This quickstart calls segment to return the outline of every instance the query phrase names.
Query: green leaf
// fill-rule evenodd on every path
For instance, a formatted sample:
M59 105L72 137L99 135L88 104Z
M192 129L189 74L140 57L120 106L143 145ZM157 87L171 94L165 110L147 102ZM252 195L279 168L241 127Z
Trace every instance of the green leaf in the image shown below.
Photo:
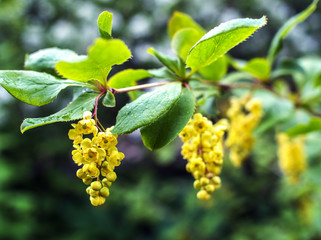
M302 22L309 16L314 12L317 7L317 4L319 0L314 0L305 10L298 14L290 18L279 30L274 37L268 52L268 56L267 58L271 64L273 63L276 56L280 50L282 46L282 42L292 29L298 24Z
M267 59L263 58L254 58L247 62L245 62L235 61L233 65L236 69L246 72L247 72L256 78L263 81L267 81L269 79L271 71L271 67L270 63Z
M176 32L171 42L171 46L174 52L183 59L186 60L188 54L190 50L193 46L203 35L203 34L196 30L192 28L185 28Z
M29 55L26 55L24 66L26 70L31 70L41 72L45 72L53 75L57 75L55 68L56 62L72 59L77 57L78 55L74 52L70 50L66 49L52 48L46 48L48 49L43 49L35 52Z
M107 11L103 11L99 16L97 20L97 22L100 34L101 37L108 40L108 39L112 39L112 34L111 36L112 28L112 24L113 14Z
M173 83L160 87L155 90L147 93L143 95L134 101L124 106L119 112L116 119L116 124L112 132L115 134L129 133L141 127L151 124L172 107L179 98L181 93L182 88L180 83Z
M305 70L301 67L297 61L298 60L290 59L285 59L280 62L280 63L276 68L271 74L271 78L276 78L287 75L292 75L296 74L305 75Z
M89 49L87 58L77 62L71 61L61 61L56 64L56 69L59 74L64 77L67 78L82 82L87 82L91 80L97 80L105 86L105 82L108 75L113 65L121 64L131 57L131 54L125 43L120 40L116 39L109 40L101 39L96 39L95 43Z
M266 81L269 79L271 71L271 66L269 61L266 60L268 59L262 58L255 58L253 59L252 59L248 62L243 70L244 71L249 73L259 80Z
M203 77L207 79L207 80L218 81L223 77L226 75L228 67L228 60L226 56L222 56L212 63L200 69L200 73Z
M137 81L153 76L148 71L141 69L127 69L117 73L110 78L108 82L108 86L112 88L120 89L123 88L135 86L137 85L136 83ZM141 95L139 91L131 91L127 93L130 97L132 101L136 99Z
M148 149L153 150L161 148L169 143L174 140L186 125L189 120L192 116L194 111L195 105L195 99L192 93L189 89L185 88L182 93L178 101L174 104L173 104L169 110L154 122L150 125L141 128L140 130L144 144Z
M150 48L149 47L148 52L153 55L162 63L169 69L173 72L179 77L184 77L185 75L185 66L184 62L180 59L179 58L175 59L168 57L152 48Z
M172 39L177 31L178 31L185 28L190 28L194 29L203 35L205 34L205 30L190 17L189 15L176 11L170 19L168 23L168 30L170 38Z
M28 130L37 127L57 122L61 122L70 121L74 120L81 119L83 115L83 112L92 110L95 104L96 97L98 96L98 93L90 93L86 92L81 95L72 102L69 105L58 112L49 116L41 118L28 118L24 120L21 126L21 132L23 133Z
M128 87L135 86L137 81L153 76L149 72L143 69L127 69L117 73L110 78L108 82L108 85L109 87L118 89Z
M116 103L114 94L112 93L110 92L112 91L107 91L107 92L103 99L102 104L106 107L115 107Z
M253 77L249 74L245 72L233 72L229 73L222 78L223 79L219 81L222 83L226 83L226 84L238 82L243 81L252 81Z
M73 81L69 80L65 80L59 79L49 74L31 71L0 71L0 85L4 87L11 95L19 100L31 105L40 106L47 104L55 99L59 92L65 88L71 86L79 86L86 87L86 84Z
M224 23L213 29L207 33L193 46L188 55L186 61L187 67L191 68L193 72L200 70L204 66L208 65L223 55L229 50L248 38L251 35L259 28L266 24L266 17L264 16L259 19L235 19Z
M319 111L319 107L321 102L321 89L318 84L321 79L321 57L315 57L307 56L302 58L297 59L296 62L303 70L303 72L293 73L292 75L298 88L300 91L300 102L305 105L309 106L312 110Z
M321 131L321 119L319 118L311 118L309 122L306 124L300 124L294 127L289 129L287 132L287 134L291 137L293 137L301 134L305 134L317 131Z
M305 74L303 75L299 75L295 76L296 81L302 83L308 84L312 84L315 86L320 86L321 84L321 57L315 56L306 56L296 60L296 62L299 66L300 69L301 67L301 74ZM298 78L304 78L299 80Z
M155 69L151 69L147 70L152 76L153 77L160 79L176 79L177 77L174 73L167 68L166 67L162 67L162 68Z

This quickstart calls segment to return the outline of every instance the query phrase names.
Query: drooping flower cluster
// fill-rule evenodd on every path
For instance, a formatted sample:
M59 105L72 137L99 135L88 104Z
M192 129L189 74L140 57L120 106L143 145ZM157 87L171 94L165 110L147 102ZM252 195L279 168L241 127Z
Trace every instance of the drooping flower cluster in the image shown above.
M232 162L236 166L240 166L249 154L252 148L254 143L253 130L258 124L262 116L262 109L261 102L255 99L251 99L251 95L248 94L239 99L234 97L231 100L230 105L231 105L227 112L230 122L230 126L228 134L228 137L226 141L226 145L230 148L230 152L229 156Z
M221 179L218 175L220 174L223 162L223 136L228 127L227 121L223 119L213 125L211 121L204 117L200 113L196 113L179 135L183 142L182 151L181 151L183 158L187 160L186 170L192 174L195 179L194 184L194 188L198 190L197 197L200 199L209 199L211 195L221 184Z
M109 188L116 179L118 177L114 171L115 167L120 165L121 162L124 158L124 154L118 151L116 147L117 141L117 135L111 133L111 128L107 129L106 132L98 132L95 121L92 117L91 112L87 111L83 115L83 119L76 124L72 124L73 129L69 130L68 136L73 142L73 147L76 149L72 151L72 158L77 165L81 167L76 174L86 185L90 185L86 191L90 196L91 204L95 206L102 205L109 195ZM90 134L92 138L84 137L84 135L88 135ZM99 179L103 176L102 180Z
M306 168L306 157L304 147L304 137L302 136L291 138L285 133L279 133L277 136L278 147L278 151L279 165L284 174L286 175L290 183L295 184L298 180L300 175Z

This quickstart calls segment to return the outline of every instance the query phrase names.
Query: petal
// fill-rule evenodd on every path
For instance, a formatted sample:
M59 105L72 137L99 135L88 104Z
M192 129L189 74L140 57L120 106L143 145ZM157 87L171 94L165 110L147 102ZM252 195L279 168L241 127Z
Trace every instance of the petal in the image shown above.
M85 138L81 143L81 147L84 149L91 148L92 147L92 143L90 139L89 138Z

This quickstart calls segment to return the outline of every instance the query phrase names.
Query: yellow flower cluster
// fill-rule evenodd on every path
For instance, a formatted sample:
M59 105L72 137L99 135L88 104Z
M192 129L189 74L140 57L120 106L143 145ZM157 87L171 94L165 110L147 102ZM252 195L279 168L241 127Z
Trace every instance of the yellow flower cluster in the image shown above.
M253 146L254 142L254 138L252 132L259 122L262 116L262 109L261 102L255 99L252 99L250 94L246 94L240 99L236 98L232 98L230 104L231 105L227 112L227 116L229 117L230 121L230 128L228 133L228 137L226 141L226 145L230 148L230 152L229 156L232 162L236 166L240 166L246 158L250 152Z
M116 179L118 177L114 171L115 167L120 165L121 162L124 158L124 154L118 151L116 147L117 141L117 135L111 133L111 128L107 129L106 132L98 132L95 121L92 118L91 112L87 111L83 115L83 119L76 124L72 124L73 129L69 130L68 136L73 142L73 147L76 149L72 151L72 158L77 165L82 167L78 170L76 174L86 185L90 185L86 191L90 196L91 204L95 206L102 205L109 195L109 188ZM88 138L84 138L84 136L89 134L92 134L92 139ZM100 176L102 176L103 180L100 180ZM92 180L96 179L96 181Z
M298 180L300 175L306 168L306 159L304 147L304 137L300 136L298 137L290 138L287 134L283 133L279 133L277 136L278 146L278 155L280 168L287 177L290 183L295 184Z
M183 158L187 160L186 170L192 174L195 179L194 184L194 188L199 190L196 196L200 199L209 199L213 191L221 186L221 180L218 175L220 174L223 162L223 136L228 127L227 121L223 119L213 125L211 121L204 117L200 113L196 113L179 135L183 142L182 151L181 151Z

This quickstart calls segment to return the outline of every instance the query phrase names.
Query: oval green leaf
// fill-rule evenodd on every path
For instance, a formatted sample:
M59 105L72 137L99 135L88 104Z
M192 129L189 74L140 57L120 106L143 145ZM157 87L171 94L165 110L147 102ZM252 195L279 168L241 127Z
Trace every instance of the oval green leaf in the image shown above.
M77 57L78 55L74 52L70 50L66 49L52 48L46 48L48 49L43 49L26 56L24 66L26 70L31 70L41 72L45 72L53 75L57 75L56 71L55 70L55 66L59 61L63 61L72 59Z
M193 72L200 70L204 66L208 65L223 55L232 48L248 38L251 35L259 28L266 24L266 17L264 16L259 19L251 19L247 18L241 19L236 19L223 23L211 30L207 33L193 46L188 55L186 61L187 67L191 68Z
M86 84L80 83L75 81L59 79L49 74L31 71L0 71L0 85L4 87L12 96L25 103L37 106L41 106L49 103L54 100L60 91L67 87L72 86L79 86L86 87Z
M179 98L181 93L182 88L180 83L173 83L160 87L155 90L147 93L143 95L134 101L124 106L119 112L116 119L116 124L112 132L115 134L129 133L141 127L151 124L172 107Z
M205 78L208 80L214 81L218 81L223 77L226 75L228 68L228 60L226 56L222 56L215 61L208 65L200 69L200 74Z
M92 110L95 104L96 97L98 96L98 93L91 93L85 92L77 98L66 107L61 110L58 112L49 116L40 118L28 118L24 120L21 126L21 132L23 133L28 130L37 127L57 122L63 122L81 119L83 115L83 112Z
M153 55L170 70L174 73L179 77L184 77L185 75L185 65L183 61L179 58L172 58L165 55L152 48L150 48L149 47L148 52Z
M108 82L109 87L118 89L123 88L135 86L137 85L136 83L137 81L153 76L147 70L139 69L127 69L117 73L110 78ZM131 91L127 93L130 97L132 101L136 99L141 95L139 91Z
M175 53L183 59L186 60L188 54L190 50L193 46L203 35L203 34L196 30L192 28L185 28L176 32L171 42L171 46Z
M147 70L152 76L152 77L160 79L175 79L178 77L175 74L166 67L162 67L162 68L153 69L149 69Z
M198 24L188 15L181 12L175 11L173 15L170 19L168 23L168 30L170 38L172 39L177 31L178 31L185 28L190 28L194 29L200 33L202 35L206 34L205 33L205 30Z
M300 124L293 127L287 131L287 133L290 137L294 137L301 134L306 134L317 131L321 131L321 119L319 118L311 118L309 122L306 124Z
M112 93L110 92L112 91L107 91L107 92L103 99L102 104L106 107L115 107L116 103L114 94Z
M140 130L144 144L148 149L153 150L161 148L169 143L174 140L186 125L189 120L192 116L195 108L195 99L192 93L189 89L185 88L182 93L178 101L164 114L158 119L150 125L141 128Z
M98 29L99 27L100 36L105 39L111 39L112 37L111 33L112 31L112 24L113 14L107 11L105 11L101 13L98 18L97 21Z
M269 79L271 71L271 67L270 63L267 59L263 58L253 58L255 59L251 59L245 66L243 70L244 71L249 73L256 78L263 81L267 81Z
M271 66L269 61L265 58L254 58L247 62L242 60L232 59L231 60L233 67L234 67L239 70L242 71L246 72L250 74L254 77L258 79L263 81L267 81L269 79L271 71Z
M131 57L131 53L124 42L120 40L116 39L110 40L100 39L96 39L94 45L90 47L88 53L88 57L85 59L77 62L73 61L61 61L56 64L56 69L59 74L64 77L70 79L77 81L83 82L87 82L91 80L99 80L104 86L107 77L113 65L121 64L127 60Z
M302 66L300 66L300 65L296 59L283 59L277 66L273 71L271 74L271 78L273 79L288 75L293 75L291 76L298 75L304 76L306 73Z
M127 69L117 73L111 77L108 81L108 86L112 88L116 88L116 89L128 87L135 86L137 81L153 76L147 70L141 69Z

